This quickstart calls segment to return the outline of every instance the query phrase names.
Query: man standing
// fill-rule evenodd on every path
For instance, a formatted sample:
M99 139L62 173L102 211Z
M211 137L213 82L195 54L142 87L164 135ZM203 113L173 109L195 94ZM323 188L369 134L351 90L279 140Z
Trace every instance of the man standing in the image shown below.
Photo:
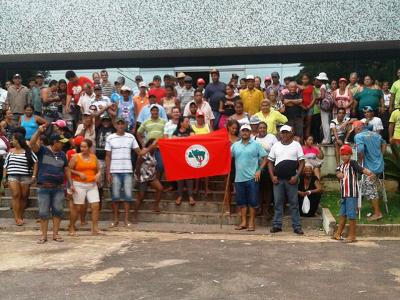
M377 221L383 217L379 204L379 196L377 186L378 182L377 181L379 177L384 171L384 164L383 155L386 150L386 142L379 134L368 130L363 122L359 121L354 121L353 126L355 133L354 141L356 146L357 156L358 163L376 175L372 177L367 177L362 181L362 185L361 187L363 195L370 201L373 208L373 214L367 219L370 221Z
M35 79L35 85L32 87L31 92L31 102L34 108L34 114L40 116L42 115L42 102L41 91L45 88L44 83L44 75L40 72L36 74Z
M155 147L155 144L148 148L143 148L141 151L135 138L132 134L125 132L126 128L125 118L117 118L115 124L116 132L108 136L105 147L106 155L105 159L106 167L106 174L108 183L112 186L112 198L113 222L111 223L111 227L116 227L119 223L119 206L117 201L124 201L124 222L126 227L132 226L129 220L129 214L130 204L133 200L132 195L133 180L132 176L133 172L132 163L132 148L137 155L144 155Z
M194 102L195 103L197 107L197 111L199 111L203 112L205 119L206 124L208 124L210 128L213 128L215 123L214 124L215 119L210 104L204 100L202 92L200 89L196 89L194 93L194 100L186 104L183 115L186 116L190 116L191 114L190 108L190 104Z
M179 98L185 86L184 81L185 75L186 77L185 73L181 72L179 72L176 77L177 83L176 87L175 85L176 96L179 100Z
M6 101L6 105L10 110L13 115L13 122L17 123L21 115L24 114L24 106L30 102L29 93L29 89L25 86L21 84L22 79L20 74L15 74L12 79L13 83L8 89Z
M138 95L140 91L140 87L139 85L142 81L143 83L143 77L141 75L137 75L136 77L135 75L135 84L137 84L133 86L132 91L133 96L134 96Z
M149 99L147 95L147 86L145 82L140 82L138 86L139 86L139 93L133 97L135 111L135 115L138 117L143 107L144 106L149 104Z
M121 87L121 93L122 97L117 104L118 109L117 112L117 117L125 120L126 128L127 131L133 134L135 133L136 127L136 117L134 113L135 112L134 108L134 104L131 95L131 90L128 86L125 86Z
M271 75L272 83L265 89L265 93L267 96L271 93L272 89L274 91L278 101L282 101L282 92L285 88L286 87L279 82L280 76L278 72L272 72Z
M287 125L292 126L290 127L294 128L295 137L302 141L303 137L303 119L302 114L303 110L302 109L301 104L303 100L299 93L297 93L297 85L295 81L291 81L288 86L288 92L283 97L283 103L285 106L285 113L284 113L288 120Z
M74 191L72 183L70 171L65 153L62 151L64 143L68 142L68 139L62 137L58 134L52 134L49 139L51 144L48 146L41 145L40 139L40 135L45 132L47 126L41 125L32 137L30 141L30 145L33 151L37 154L38 162L38 176L37 180L38 192L37 191L41 232L41 236L37 243L42 244L47 242L48 220L50 216L50 209L53 220L53 240L57 242L64 242L63 238L58 233L60 227L61 219L63 215L64 191L64 180L67 179L71 190Z
M185 76L184 81L184 87L181 91L178 99L179 101L181 110L184 110L187 104L193 100L194 96L194 92L195 90L192 85L192 77L188 76Z
M106 115L110 115L113 119L116 115L116 111L113 110L113 106L110 99L102 93L102 86L100 85L95 85L94 87L94 91L95 97L90 103L89 109L93 116L96 117L96 125L99 123L100 119L99 117ZM95 108L95 110L94 111L91 109Z
M400 67L397 71L397 74L398 80L393 83L390 90L391 95L390 102L389 111L391 112L395 109L399 109L400 107Z
M159 75L155 75L153 78L153 82L154 86L149 90L149 95L155 95L156 97L156 102L159 104L162 98L166 97L166 93L165 88L161 87L161 78Z
M90 108L89 110L92 101L95 99L95 94L94 94L92 85L88 83L85 83L83 87L84 91L84 93L82 93L79 99L78 103L77 103L81 110L81 114L90 113Z
M204 92L204 98L207 99L209 104L210 104L213 114L215 118L214 126L214 129L218 129L218 124L220 116L219 108L219 104L222 99L224 99L225 95L225 87L226 87L225 83L219 81L220 75L219 71L216 69L212 69L210 72L212 82L207 85Z
M248 113L249 116L253 116L255 114L260 111L260 106L261 102L263 99L263 93L259 90L255 88L255 77L252 75L248 75L246 78L247 88L243 90L240 91L240 99L242 100L244 107L244 111Z
M301 228L300 220L298 196L298 183L299 177L303 170L305 161L303 151L301 146L298 142L293 140L293 136L292 127L285 125L280 128L281 140L273 145L268 156L268 171L274 185L273 188L275 204L274 211L273 226L270 231L272 233L276 233L282 231L282 226L283 206L286 197L289 203L293 229L295 234L303 235L304 233ZM299 165L298 170L297 165Z
M104 96L110 98L113 91L113 87L112 83L108 80L109 76L107 70L102 70L100 73L101 78L101 82L102 92Z
M250 138L251 128L249 124L245 124L240 127L241 140L235 143L231 147L231 153L235 163L236 172L235 176L236 204L240 210L241 220L239 224L235 229L238 230L248 229L248 231L255 231L255 210L258 206L258 183L260 179L261 171L266 165L267 161L267 153L261 145ZM249 221L247 224L247 207L249 207Z
M158 107L158 111L159 115L160 118L166 121L168 121L167 115L164 108L160 105L156 103L156 96L154 95L149 95L148 100L149 98L149 104L146 105L142 107L142 108L137 119L137 122L140 124L149 119L151 115L150 108L154 105Z

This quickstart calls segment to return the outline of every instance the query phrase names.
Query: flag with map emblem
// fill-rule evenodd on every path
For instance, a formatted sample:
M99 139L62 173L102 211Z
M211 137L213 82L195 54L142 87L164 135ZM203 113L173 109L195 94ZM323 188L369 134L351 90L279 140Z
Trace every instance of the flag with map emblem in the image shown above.
M230 144L226 129L221 129L208 134L198 135L188 137L167 139L160 139L158 143L163 163L165 169L166 179L170 181L185 179L191 179L219 175L223 175L229 173L231 160L230 149Z

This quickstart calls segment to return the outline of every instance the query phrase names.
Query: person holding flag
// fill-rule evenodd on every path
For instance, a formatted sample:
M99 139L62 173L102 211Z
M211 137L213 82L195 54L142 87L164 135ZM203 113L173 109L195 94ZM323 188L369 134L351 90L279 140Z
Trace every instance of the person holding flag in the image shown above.
M258 184L261 174L261 170L267 165L267 153L261 145L250 138L251 132L251 128L249 124L245 124L240 127L241 140L235 143L231 147L231 154L235 162L236 173L235 176L236 204L240 211L241 220L238 226L235 227L236 230L242 230L255 231L255 210L258 206ZM249 221L247 224L247 207L249 207L250 216L249 217Z

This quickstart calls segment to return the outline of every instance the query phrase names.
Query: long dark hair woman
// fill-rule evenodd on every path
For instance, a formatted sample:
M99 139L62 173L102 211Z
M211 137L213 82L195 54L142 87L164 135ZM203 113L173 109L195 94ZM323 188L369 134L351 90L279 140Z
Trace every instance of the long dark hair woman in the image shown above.
M4 185L8 183L12 194L12 205L15 222L17 226L21 226L24 224L23 217L29 195L30 184L36 180L37 168L37 158L30 148L27 144L24 134L18 132L13 134L13 142L12 140L13 147L7 155L4 162L3 177L5 178Z

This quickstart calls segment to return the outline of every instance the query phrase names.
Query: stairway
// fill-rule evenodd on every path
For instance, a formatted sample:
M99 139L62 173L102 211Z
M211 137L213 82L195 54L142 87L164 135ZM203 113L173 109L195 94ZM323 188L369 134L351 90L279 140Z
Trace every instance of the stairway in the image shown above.
M154 191L150 189L147 191L138 215L138 222L176 223L195 224L219 224L224 194L223 176L211 177L209 183L212 194L206 196L204 192L200 192L194 196L196 202L195 206L190 206L185 196L180 206L175 206L176 192L163 192L160 205L161 213L154 213L151 211L154 203ZM37 191L36 187L31 187L27 207L25 211L25 219L33 219L38 217L37 198ZM5 195L0 198L0 218L13 218L11 207L11 192L8 187L5 191ZM105 198L100 215L100 221L112 221L111 201L108 189L105 192ZM319 216L312 218L302 218L303 227L310 228L319 228L322 224L322 218ZM228 225L233 225L238 223L238 219L235 213L234 196L233 194L231 209L231 215L224 215L223 220L223 224ZM271 225L271 221L263 216L257 217L256 224L264 226ZM290 226L290 216L285 216L283 221L285 226ZM68 218L69 210L65 202L65 214L64 219ZM90 220L89 209L87 219ZM120 208L121 214L123 209L121 204Z

